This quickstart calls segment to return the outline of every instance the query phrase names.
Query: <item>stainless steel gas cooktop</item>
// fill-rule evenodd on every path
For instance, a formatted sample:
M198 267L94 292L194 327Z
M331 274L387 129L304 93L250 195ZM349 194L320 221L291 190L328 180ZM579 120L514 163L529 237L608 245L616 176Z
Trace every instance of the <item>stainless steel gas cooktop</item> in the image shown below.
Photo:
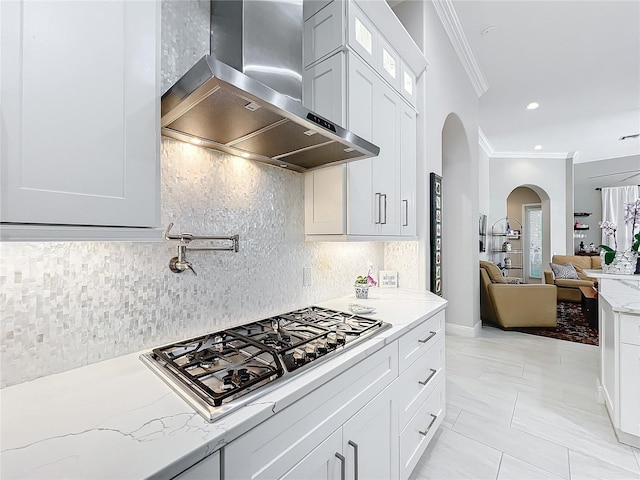
M302 309L157 348L141 356L141 360L146 364L188 402L207 420L211 422L267 392L270 386L276 385L292 375L335 355L390 326L382 321L314 306Z

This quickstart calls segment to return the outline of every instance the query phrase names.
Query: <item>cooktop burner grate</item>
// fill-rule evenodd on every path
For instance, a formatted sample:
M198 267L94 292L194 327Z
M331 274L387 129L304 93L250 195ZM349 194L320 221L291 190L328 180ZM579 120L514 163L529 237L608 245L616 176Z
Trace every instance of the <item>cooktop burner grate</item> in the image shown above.
M230 410L226 405L237 404L236 400L270 384L282 377L295 373L319 360L334 355L367 337L390 326L382 321L314 306L309 307L157 348L140 358L173 387L209 421Z

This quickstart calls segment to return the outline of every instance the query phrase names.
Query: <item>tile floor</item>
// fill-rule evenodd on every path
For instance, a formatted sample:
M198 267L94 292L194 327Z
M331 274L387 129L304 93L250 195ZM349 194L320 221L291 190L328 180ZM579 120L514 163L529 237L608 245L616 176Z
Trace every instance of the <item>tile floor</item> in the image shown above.
M559 479L640 480L640 450L618 443L604 405L597 402L598 347L485 327L478 338L446 336L447 400L447 414L433 441L413 472L411 480L434 479L489 479L498 480Z

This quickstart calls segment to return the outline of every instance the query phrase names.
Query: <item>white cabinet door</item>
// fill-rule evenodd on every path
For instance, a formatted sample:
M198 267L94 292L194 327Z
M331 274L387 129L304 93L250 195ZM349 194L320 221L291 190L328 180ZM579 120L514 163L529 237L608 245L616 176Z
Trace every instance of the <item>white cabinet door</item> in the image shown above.
M346 95L345 54L340 52L305 71L303 79L303 104L308 108L327 119L340 125L345 125Z
M342 429L340 428L324 441L281 478L283 480L336 480L341 479L341 471L346 468L345 461L342 456Z
M305 173L305 231L306 235L319 234L333 234L340 235L345 233L346 227L346 165L341 164Z
M313 63L344 45L345 41L344 15L345 3L341 1L333 1L305 21L304 28L304 63L305 67Z
M640 345L636 345L621 343L620 348L620 428L621 431L640 437Z
M220 451L216 451L196 464L174 478L174 480L219 480L221 477L221 470Z
M343 425L342 446L347 465L346 479L392 479L398 477L398 419L397 396L392 385L384 390L347 422Z
M374 201L374 220L378 228L378 235L400 235L400 201L399 197L400 185L400 144L401 100L399 95L378 78L374 106L374 141L380 148L380 154L372 159L373 183Z
M400 190L400 208L401 234L404 236L417 236L416 221L416 206L417 172L416 167L417 163L416 152L417 133L416 129L417 125L415 110L403 103L401 117L400 168L401 183Z
M17 223L149 227L159 226L159 43L160 3L119 1L103 2L56 1L44 2L0 2L2 41L0 102L2 106L2 168L0 221Z
M370 68L354 55L350 54L348 58L348 120L347 127L355 134L376 144L374 137L375 120L374 107L378 86L381 81ZM348 174L347 234L360 235L374 235L376 231L376 225L374 221L374 196L372 178L373 159L366 159L349 163L347 168Z

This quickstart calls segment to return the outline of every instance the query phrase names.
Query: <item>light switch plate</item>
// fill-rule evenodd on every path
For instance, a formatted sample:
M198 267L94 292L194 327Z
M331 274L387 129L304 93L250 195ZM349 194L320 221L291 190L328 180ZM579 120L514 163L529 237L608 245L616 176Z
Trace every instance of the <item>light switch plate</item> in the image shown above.
M311 276L312 272L311 271L311 267L303 267L303 287L307 287L311 286Z

